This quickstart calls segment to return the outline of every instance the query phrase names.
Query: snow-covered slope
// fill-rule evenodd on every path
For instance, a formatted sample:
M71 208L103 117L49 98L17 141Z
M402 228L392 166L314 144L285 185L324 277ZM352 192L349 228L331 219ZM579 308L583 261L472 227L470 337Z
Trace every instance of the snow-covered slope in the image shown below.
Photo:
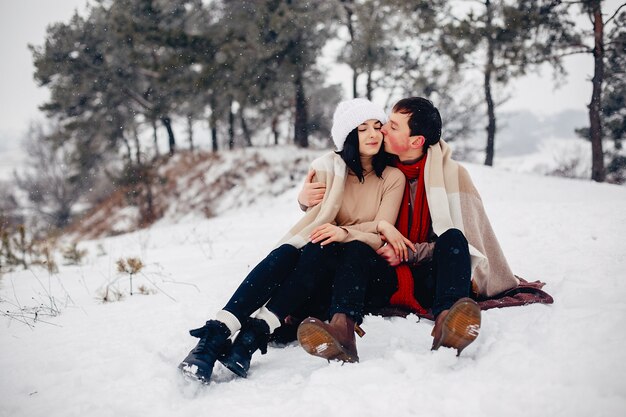
M432 322L397 318L366 317L363 327L368 334L357 342L361 363L341 365L309 356L297 345L270 349L267 355L256 354L248 379L237 379L218 364L214 383L203 388L183 381L175 367L196 343L186 332L214 315L249 270L260 260L300 214L295 201L297 190L259 200L253 206L227 211L212 219L188 219L180 224L161 222L149 229L83 244L90 251L85 265L61 267L60 274L49 277L42 270L15 272L0 278L1 311L16 311L15 303L24 307L48 304L52 296L62 313L30 327L4 316L0 320L0 416L230 416L525 416L622 416L626 407L626 256L623 239L626 234L626 188L602 184L525 175L468 165L513 270L528 280L544 280L556 303L485 311L480 337L458 359L450 348L430 352ZM132 282L135 289L144 284L156 294L128 296L129 277L116 273L115 260L138 255L147 266ZM107 303L98 301L106 284L127 294L122 301Z
M235 208L247 207L258 200L277 196L296 185L305 174L311 161L325 152L324 150L311 150L299 149L294 146L283 146L279 148L251 147L220 153L197 150L193 152L181 151L172 157L158 162L151 188L153 209L156 219L166 222L188 221L198 218L209 218ZM135 188L122 186L113 190L110 195L76 220L68 229L66 234L71 240L94 239L131 232L152 224L140 214L147 209L146 187L139 186Z

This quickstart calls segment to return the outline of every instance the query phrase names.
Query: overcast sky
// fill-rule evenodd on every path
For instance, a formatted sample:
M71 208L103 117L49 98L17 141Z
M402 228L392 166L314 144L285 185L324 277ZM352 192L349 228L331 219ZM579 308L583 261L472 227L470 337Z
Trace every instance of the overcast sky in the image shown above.
M85 0L0 0L0 50L2 58L0 62L0 113L2 120L0 127L0 137L19 135L24 132L30 120L40 116L37 107L48 98L45 89L38 88L33 78L34 69L31 54L27 47L29 43L37 45L43 44L45 38L46 28L50 23L60 21L68 21L76 8L83 13L88 2Z
M76 9L82 13L86 10L87 0L0 0L0 50L2 58L0 62L0 151L16 146L14 141L24 134L31 120L42 117L37 107L48 98L45 89L38 88L33 79L32 57L27 47L29 43L37 45L44 43L46 28L51 22L68 21ZM564 110L576 110L585 111L590 98L591 88L592 57L588 55L569 58L567 64L570 75L562 87L555 90L551 78L551 71L546 70L540 75L532 75L516 81L511 88L515 96L498 111L529 110L539 116L543 116L558 113ZM608 0L606 6L607 11L614 11L623 0ZM344 81L348 86L350 81L348 75Z

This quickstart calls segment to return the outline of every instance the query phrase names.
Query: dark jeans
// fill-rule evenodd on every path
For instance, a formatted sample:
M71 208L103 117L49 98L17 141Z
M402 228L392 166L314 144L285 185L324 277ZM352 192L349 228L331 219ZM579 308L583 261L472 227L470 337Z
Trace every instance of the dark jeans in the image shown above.
M299 250L290 245L283 245L274 250L253 269L239 286L224 308L238 318L241 324L255 311L264 305L282 321L289 315L301 318L311 315L327 320L332 304L335 309L348 312L352 305L349 295L346 299L341 296L331 302L335 272L338 268L338 261L344 254L353 257L351 248L357 245L333 243L322 248L319 244L309 243ZM350 276L346 278L341 274L339 294L349 293L344 287L358 278Z
M223 309L230 312L238 318L242 324L254 311L263 306L270 299L280 286L295 269L299 259L301 251L293 246L284 244L274 250L253 269L239 286Z
M417 301L425 308L431 308L433 314L436 318L443 310L448 310L458 299L470 296L471 284L471 267L468 243L462 232L457 229L449 229L436 239L433 257L430 261L411 268L414 281L414 295ZM387 292L395 292L397 288L397 279L394 268L388 267L381 276L374 276L370 279L377 279L385 282L379 285L387 287Z
M309 244L305 246L295 270L280 287L267 305L268 309L283 318L290 314L295 314L305 306L309 308L309 312L316 309L319 313L315 316L321 319L326 319L337 313L347 314L358 323L362 322L366 300L368 308L382 307L388 300L390 295L383 292L376 285L379 281L370 278L371 270L382 270L386 265L370 246L358 241L345 243L333 243L323 247L318 244Z
M326 320L336 313L344 313L350 316L358 323L362 322L365 300L369 300L368 307L374 308L381 307L387 303L390 295L384 292L385 287L377 288L384 281L369 278L373 268L382 271L388 266L367 244L355 241L346 243L333 243L322 247L318 244L309 243L299 250L289 245L283 245L273 251L251 271L235 292L224 308L238 318L242 322L257 309L264 305L282 321L290 315L302 318L311 315Z
M412 268L415 285L414 292L417 300L426 308L431 307L433 315L437 317L442 311L450 308L455 302L461 298L470 296L471 286L471 264L468 243L462 232L457 229L450 229L437 238L432 260L422 265Z

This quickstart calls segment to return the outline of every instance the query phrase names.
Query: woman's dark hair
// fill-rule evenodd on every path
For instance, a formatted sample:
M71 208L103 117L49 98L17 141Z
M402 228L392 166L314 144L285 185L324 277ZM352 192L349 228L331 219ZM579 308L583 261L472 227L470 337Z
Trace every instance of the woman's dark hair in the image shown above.
M342 151L335 151L341 157L348 167L358 178L360 182L364 182L364 176L363 169L360 158L359 147L358 128L354 128L347 136ZM386 166L391 165L393 156L384 151L384 147L381 145L379 152L373 157L372 162L373 168L376 174L380 178L382 178L382 174Z

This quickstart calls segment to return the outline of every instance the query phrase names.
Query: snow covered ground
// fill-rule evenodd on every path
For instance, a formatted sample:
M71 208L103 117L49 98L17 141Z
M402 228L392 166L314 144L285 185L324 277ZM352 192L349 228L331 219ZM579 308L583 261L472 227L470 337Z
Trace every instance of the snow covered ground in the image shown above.
M53 298L62 314L31 326L0 317L0 416L151 416L399 416L622 416L626 409L626 299L626 188L583 181L526 175L468 165L513 271L529 280L544 280L556 303L485 311L480 336L458 359L450 348L430 352L432 322L416 319L367 317L363 326L368 335L357 341L361 363L341 365L307 355L298 345L270 349L267 355L255 355L248 379L237 379L218 364L213 384L203 387L184 381L175 368L195 343L186 331L201 324L219 310L240 281L300 215L295 200L295 188L276 198L266 198L249 207L232 210L212 219L186 218L184 224L159 223L150 229L82 244L90 252L83 266L61 266L59 274L50 277L42 269L14 272L0 278L1 310L16 310L11 303L34 307ZM140 257L147 267L132 280L135 291L141 284L157 293L128 295L129 278L116 272L115 260L132 256ZM107 286L127 294L121 301L102 303L102 289Z

